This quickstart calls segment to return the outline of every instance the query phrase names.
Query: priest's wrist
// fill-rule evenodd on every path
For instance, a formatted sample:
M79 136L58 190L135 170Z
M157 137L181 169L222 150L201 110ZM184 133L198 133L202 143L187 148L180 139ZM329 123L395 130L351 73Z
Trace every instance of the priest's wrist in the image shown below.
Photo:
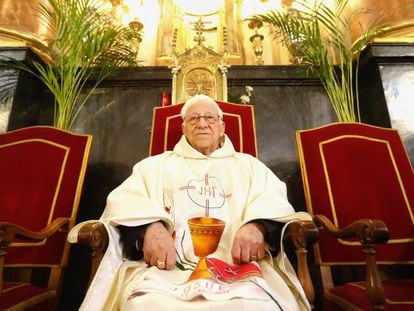
M166 226L164 222L160 220L140 227L143 227L139 229L141 229L138 233L137 238L135 244L137 251L143 251L143 247L145 235L147 230L150 226L160 224L166 227Z

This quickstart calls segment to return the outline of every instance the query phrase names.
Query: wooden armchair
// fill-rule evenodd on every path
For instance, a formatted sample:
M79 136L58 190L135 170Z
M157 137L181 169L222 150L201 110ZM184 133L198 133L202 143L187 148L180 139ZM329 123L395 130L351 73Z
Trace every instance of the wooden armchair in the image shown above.
M414 214L414 172L397 130L383 128L357 123L335 123L323 127L296 132L306 200L308 210L314 217L314 221L320 228L319 240L315 248L315 262L319 266L322 280L325 310L414 310L414 304ZM351 266L341 281L338 268L333 276L331 268ZM354 268L358 266L365 266L365 273L356 278L350 278L353 274L358 275ZM403 271L397 277L394 273L399 269Z
M257 157L257 148L253 106L247 105L242 105L218 101L220 107L223 111L226 128L226 132L232 141L236 150L247 153ZM171 150L182 135L181 128L182 118L181 120L180 111L183 104L179 104L165 107L156 107L154 110L150 144L150 155L155 155L163 152L166 150ZM298 276L307 296L308 300L312 305L314 298L314 291L309 271L307 260L307 249L308 245L312 244L318 239L318 231L313 222L307 221L297 221L290 223L286 231L285 238L291 240L296 249L295 251L298 259ZM78 243L91 247L92 251L92 267L90 277L92 278L104 253L105 247L108 242L108 237L104 225L98 222L92 222L84 225L80 230L78 236Z
M0 134L0 310L54 310L58 299L62 276L62 271L67 264L69 245L66 241L67 232L75 222L92 139L90 135L78 135L52 127L42 126L35 126ZM34 269L48 270L45 277Z

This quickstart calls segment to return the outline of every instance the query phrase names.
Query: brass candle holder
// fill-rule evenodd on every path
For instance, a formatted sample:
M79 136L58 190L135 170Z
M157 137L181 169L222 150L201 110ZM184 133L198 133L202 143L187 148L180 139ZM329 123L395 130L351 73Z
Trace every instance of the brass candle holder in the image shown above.
M264 63L263 58L262 60L263 50L263 43L264 37L263 35L259 33L259 28L261 28L263 24L262 21L258 20L251 20L248 25L250 29L254 30L255 33L250 37L250 41L252 42L253 48L254 53L256 57L256 64L259 65L263 65Z
M131 48L135 53L138 58L138 56L139 50L142 39L140 38L133 38L130 40L130 44ZM144 25L137 19L135 19L129 22L129 27L138 33L144 28Z

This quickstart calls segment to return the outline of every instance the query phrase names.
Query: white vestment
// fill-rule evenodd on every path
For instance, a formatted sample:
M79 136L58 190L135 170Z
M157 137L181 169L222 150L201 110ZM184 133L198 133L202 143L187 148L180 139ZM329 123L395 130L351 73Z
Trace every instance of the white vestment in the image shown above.
M225 227L216 251L207 257L219 259L232 266L231 248L234 236L238 229L246 223L256 219L270 219L286 223L295 219L310 219L309 215L301 212L296 213L287 200L286 187L261 161L249 155L236 152L227 135L223 146L208 156L202 154L191 147L183 136L172 151L144 159L135 165L131 176L108 195L106 208L100 220L106 226L110 237L110 242L102 262L81 306L81 310L140 310L147 306L147 310L205 310L238 308L238 310L306 310L310 308L299 282L282 249L279 255L275 258L268 257L256 263L263 274L264 284L260 285L257 281L240 283L240 287L233 288L233 284L223 284L220 290L215 290L215 284L200 284L209 280L198 280L189 287L187 281L192 271L175 268L169 271L147 266L143 261L135 262L127 260L123 257L117 225L140 226L159 220L164 222L170 232L174 232L177 255L181 268L191 268L198 260L194 252L188 225L188 219L207 216L225 221ZM75 242L78 225L71 232L69 238L71 242ZM180 299L185 294L193 294L193 302ZM210 289L197 294L200 286L205 286Z

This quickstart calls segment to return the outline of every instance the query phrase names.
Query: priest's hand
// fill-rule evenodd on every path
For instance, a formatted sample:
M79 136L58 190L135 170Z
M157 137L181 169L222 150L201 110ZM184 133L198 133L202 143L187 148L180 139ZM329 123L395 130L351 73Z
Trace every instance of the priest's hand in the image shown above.
M232 253L233 263L238 264L247 263L251 261L256 261L264 258L265 254L265 242L264 238L265 232L265 228L261 225L255 222L251 222L242 226L237 232L234 239L232 249Z
M144 260L148 265L152 266L156 266L160 269L165 269L169 270L175 267L176 255L174 241L171 235L161 222L154 222L148 226L145 233L143 246Z

